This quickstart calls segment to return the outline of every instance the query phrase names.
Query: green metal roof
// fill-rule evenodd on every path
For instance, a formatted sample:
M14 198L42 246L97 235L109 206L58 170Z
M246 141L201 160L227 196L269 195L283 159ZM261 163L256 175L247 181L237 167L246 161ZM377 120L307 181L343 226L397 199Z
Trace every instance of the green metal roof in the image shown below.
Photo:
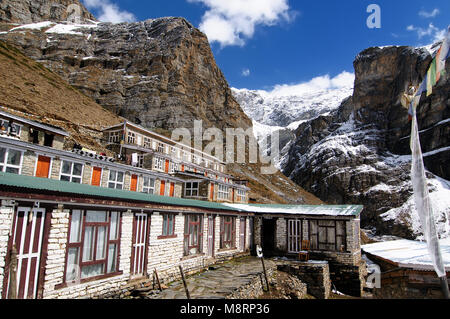
M121 200L138 201L157 204L161 204L175 206L196 207L201 208L232 211L239 211L239 210L223 205L219 203L179 198L147 194L136 192L99 187L62 181L51 179L33 177L8 173L4 173L0 172L0 186L12 187L40 191L50 191L59 193L74 194L81 195L87 197L98 197L111 198Z
M0 172L0 191L6 191L5 187L9 187L23 189L27 190L52 192L66 194L74 194L86 197L99 197L130 201L136 201L174 206L194 207L207 209L269 214L319 215L334 216L359 216L364 206L356 205L303 205L237 204L229 204L179 198L153 195L136 192L99 187L56 180L52 179L40 178Z

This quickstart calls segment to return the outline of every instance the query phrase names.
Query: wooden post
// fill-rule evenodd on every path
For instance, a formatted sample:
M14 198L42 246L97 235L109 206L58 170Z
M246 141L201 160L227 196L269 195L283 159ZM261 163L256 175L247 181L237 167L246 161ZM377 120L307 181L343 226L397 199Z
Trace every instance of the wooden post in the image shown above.
M265 266L264 259L265 258L261 257L262 265L264 273L266 283L267 287L267 291L270 292L270 290L267 274Z
M161 283L160 282L156 269L154 271L154 276L155 274L158 285L159 290L162 291Z
M184 275L183 270L181 264L179 267L182 279L184 285L187 298L187 299L191 299L190 296L190 295L187 285Z
M15 245L13 245L13 246L10 253L9 272L10 280L9 279L9 284L8 299L17 299L17 251Z

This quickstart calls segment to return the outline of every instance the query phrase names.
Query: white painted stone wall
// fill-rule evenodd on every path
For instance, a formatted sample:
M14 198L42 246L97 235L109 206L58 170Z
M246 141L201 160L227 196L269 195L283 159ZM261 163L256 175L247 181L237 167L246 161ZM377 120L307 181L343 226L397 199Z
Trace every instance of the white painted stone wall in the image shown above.
M10 201L1 200L2 204L0 208L0 299L1 297L1 293L3 290L3 285L5 272L7 251L7 247L12 226L13 222L14 211L14 207Z

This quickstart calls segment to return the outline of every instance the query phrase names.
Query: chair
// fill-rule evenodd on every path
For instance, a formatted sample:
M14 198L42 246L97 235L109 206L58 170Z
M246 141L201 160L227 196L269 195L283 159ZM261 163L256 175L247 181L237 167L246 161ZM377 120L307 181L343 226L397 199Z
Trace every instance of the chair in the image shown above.
M299 253L299 260L302 261L307 261L309 260L309 256L310 244L308 240L303 240L301 244L301 249L302 249Z

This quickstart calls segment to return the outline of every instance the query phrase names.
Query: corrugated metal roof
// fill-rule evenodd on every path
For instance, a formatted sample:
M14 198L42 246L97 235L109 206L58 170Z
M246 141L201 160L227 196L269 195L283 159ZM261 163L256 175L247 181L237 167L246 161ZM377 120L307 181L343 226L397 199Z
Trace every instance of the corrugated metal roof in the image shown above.
M81 195L87 197L97 197L110 198L127 201L136 201L174 206L195 207L208 209L255 213L270 213L308 215L345 216L358 216L364 207L353 205L332 206L292 205L237 204L229 204L179 198L153 195L123 190L112 189L68 182L51 179L33 177L8 173L0 172L0 182L1 190L6 190L5 187L12 187L35 191L48 191L57 193Z
M194 207L210 209L233 211L239 211L239 210L223 205L219 203L179 198L153 195L136 192L106 188L68 182L51 179L33 177L0 172L0 186L13 187L38 191L50 191L58 193L76 194L86 196L112 198L122 200L138 201L159 204L177 206Z
M306 215L329 216L359 216L363 210L363 206L357 205L299 205L255 204L223 204L229 207L240 209L242 211L267 214L285 214Z
M374 243L361 246L363 252L394 262L400 267L409 268L419 270L428 270L433 271L434 269L430 254L426 242L415 241L411 240L398 240L392 241ZM446 271L450 271L450 239L442 239L440 243L441 254L443 259Z
M329 216L359 216L363 209L363 206L359 205L292 205L270 204L223 204L227 206L249 212L271 214L287 214L306 215Z

